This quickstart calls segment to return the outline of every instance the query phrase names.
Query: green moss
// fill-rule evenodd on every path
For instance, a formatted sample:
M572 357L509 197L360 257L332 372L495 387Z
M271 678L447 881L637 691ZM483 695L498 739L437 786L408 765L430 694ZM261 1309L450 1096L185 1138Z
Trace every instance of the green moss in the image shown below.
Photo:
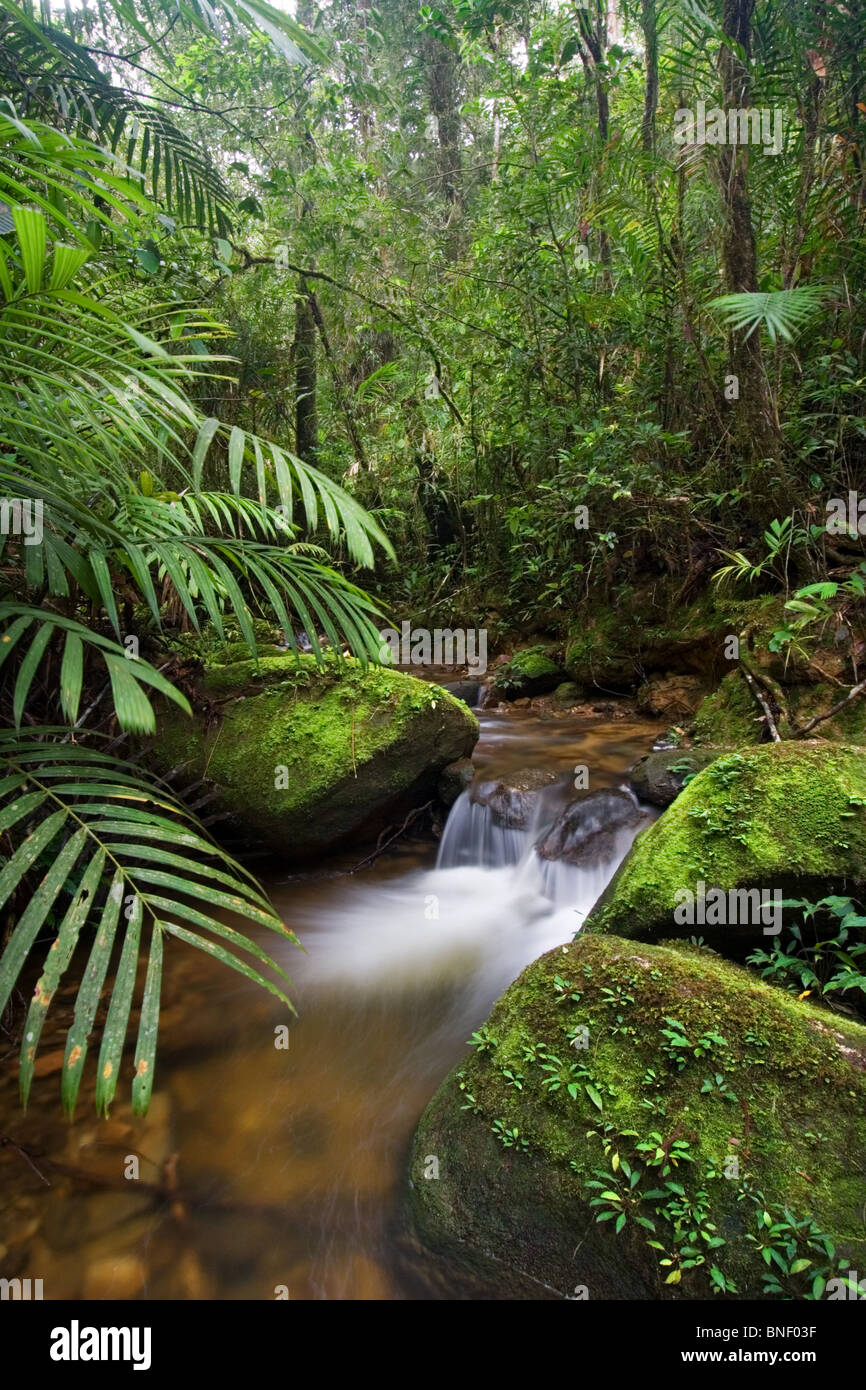
M551 688L561 681L562 671L548 649L541 645L517 650L509 663L497 669L494 682L497 687L511 693L518 693L542 686Z
M623 638L622 624L612 609L596 615L578 630L570 634L566 648L564 666L568 676L578 682L605 680L626 680L637 675L637 669Z
M704 950L672 943L646 947L597 937L579 937L571 947L556 949L530 966L495 1006L484 1031L493 1043L476 1052L447 1079L420 1122L413 1153L413 1205L419 1230L433 1249L459 1243L491 1252L502 1267L515 1266L566 1293L578 1282L595 1298L707 1297L707 1265L716 1262L744 1297L760 1292L763 1263L745 1236L756 1229L754 1202L742 1199L750 1190L815 1221L856 1264L865 1250L861 1182L851 1182L852 1156L866 1149L866 1029L812 1009ZM675 1137L687 1142L689 1158L676 1165L675 1178L690 1194L707 1191L710 1220L725 1240L703 1267L687 1270L673 1295L646 1241L654 1234L668 1247L670 1235L651 1200L638 1201L621 1235L595 1221L588 1200L600 1190L585 1187L602 1169L611 1185L622 1181L621 1161L640 1173L639 1192L659 1188L660 1173L636 1147L655 1130L669 1147ZM724 1039L701 1058L689 1049L681 1071L664 1045L667 1018L675 1018L692 1044L710 1032ZM545 1085L544 1057L529 1061L529 1051L541 1047L567 1065L585 1067L572 1098L565 1085L552 1092ZM440 1181L417 1181L424 1158L440 1155ZM503 1150L492 1128L497 1121L527 1143ZM731 1155L739 1162L738 1178L710 1177ZM735 1100L701 1089L718 1072ZM588 1048L575 1051L570 1042L579 1026L587 1027ZM637 1213L656 1221L652 1235L632 1218ZM590 1083L603 1107L601 1113L586 1088ZM505 1072L522 1079L519 1090Z
M690 783L662 816L641 835L587 926L592 930L645 938L666 930L690 934L694 927L677 927L673 920L677 891L688 887L694 892L699 881L724 890L747 885L788 888L799 882L838 888L843 882L866 883L866 750L852 745L781 743L742 750L716 759ZM754 938L756 927L745 928Z
M739 748L757 743L764 729L759 712L745 682L737 671L728 674L717 689L703 700L695 716L693 730L695 742L700 745L721 746Z
M471 751L478 734L478 723L467 707L439 687L401 673L332 659L320 670L313 659L282 655L209 670L205 679L206 694L222 698L221 717L208 732L168 710L161 721L158 755L163 766L187 763L190 773L214 783L223 792L220 804L248 834L255 833L267 846L292 854L333 845L355 831L380 810L435 776L444 766Z

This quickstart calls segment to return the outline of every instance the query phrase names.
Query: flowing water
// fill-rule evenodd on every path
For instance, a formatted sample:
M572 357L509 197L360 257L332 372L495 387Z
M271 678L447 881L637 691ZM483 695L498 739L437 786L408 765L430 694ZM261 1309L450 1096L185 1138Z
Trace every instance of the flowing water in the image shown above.
M306 948L264 941L290 973L299 1016L283 1037L284 1012L274 998L200 954L171 943L167 950L163 1019L153 1105L145 1121L133 1121L126 1105L115 1104L110 1122L97 1121L85 1095L73 1126L57 1118L62 1035L48 1036L41 1077L27 1117L16 1111L10 1082L0 1092L4 1131L15 1143L0 1147L0 1275L43 1278L45 1297L400 1299L450 1296L448 1271L429 1281L422 1258L409 1258L400 1220L406 1154L413 1129L424 1106L498 996L532 959L572 936L627 850L635 831L620 831L583 867L538 859L532 845L566 798L576 763L590 767L592 791L619 785L629 764L650 746L657 726L636 722L538 718L518 712L484 715L474 764L488 780L528 767L560 773L562 781L539 797L530 829L502 830L464 794L452 811L438 851L432 842L405 844L358 875L268 881L274 904ZM139 1182L125 1176L139 1155Z

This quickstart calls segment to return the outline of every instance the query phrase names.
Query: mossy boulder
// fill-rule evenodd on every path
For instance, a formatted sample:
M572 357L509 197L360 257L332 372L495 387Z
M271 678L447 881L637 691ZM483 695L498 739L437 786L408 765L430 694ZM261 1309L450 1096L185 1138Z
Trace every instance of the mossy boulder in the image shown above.
M779 891L784 896L820 897L825 891L855 891L866 884L866 748L846 745L784 742L731 752L715 759L689 783L662 816L637 838L630 853L587 922L587 929L648 940L664 935L701 935L728 950L767 945L763 922L715 924L678 923L675 914L684 902L683 889L702 897L698 884L724 891L756 887Z
M507 699L514 700L535 696L551 691L563 682L564 675L551 649L538 645L518 650L508 662L497 669L494 679L495 688Z
M623 1299L710 1298L713 1266L736 1297L773 1296L764 1286L768 1269L755 1238L768 1243L763 1211L779 1222L784 1210L834 1241L839 1267L862 1267L864 1228L862 1172L866 1155L866 1029L800 1002L704 949L673 942L646 947L608 937L583 937L534 961L496 1004L475 1050L443 1083L421 1118L410 1156L409 1205L416 1233L430 1253L474 1270L483 1293L490 1297ZM811 1262L780 1280L783 1297L803 1297L828 1259L798 1243L796 1255ZM675 1046L665 1029L688 1044Z
M218 790L217 808L227 813L230 827L261 848L294 859L336 848L351 840L366 840L434 796L441 770L471 752L478 736L478 722L465 705L437 686L398 672L361 666L352 659L318 668L313 659L283 655L208 670L203 691L215 717L208 729L170 709L162 716L156 755L163 769L184 764L188 778L204 778Z
M569 708L580 703L586 696L585 688L574 681L565 681L558 685L553 692L553 699L556 706L563 708Z
M247 643L243 641L237 641L216 648L213 653L207 660L210 665L232 665L252 659L252 654ZM264 657L286 655L285 649L274 643L259 643L257 649L256 656L259 660Z

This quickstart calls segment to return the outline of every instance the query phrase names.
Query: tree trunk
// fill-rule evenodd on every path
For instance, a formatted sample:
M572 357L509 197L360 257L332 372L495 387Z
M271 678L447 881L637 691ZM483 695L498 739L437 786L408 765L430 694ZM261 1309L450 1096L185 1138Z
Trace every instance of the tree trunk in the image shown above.
M316 324L306 281L300 280L295 310L295 331L294 346L296 401L296 451L299 457L313 463L318 446L316 339Z
M725 144L719 147L719 171L726 216L723 238L723 260L727 291L732 294L758 291L756 248L748 188L749 145ZM771 425L766 376L759 333L731 332L730 369L738 384L736 443L739 452L756 459L767 457L775 452L775 441ZM725 34L744 51L746 63L732 47L724 46L720 49L719 66L722 83L724 110L750 106L750 84L747 63L751 50L751 20L756 0L723 0L723 27Z
M447 201L456 208L460 207L462 199L461 125L457 92L457 74L459 59L456 53L431 34L427 40L429 93L432 112L437 121L437 165L440 187Z

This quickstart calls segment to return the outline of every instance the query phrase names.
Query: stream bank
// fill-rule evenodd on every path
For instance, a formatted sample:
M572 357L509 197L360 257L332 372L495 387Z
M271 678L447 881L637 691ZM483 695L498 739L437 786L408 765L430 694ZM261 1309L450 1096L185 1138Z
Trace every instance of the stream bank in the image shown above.
M59 1115L58 1076L72 996L58 996L56 1016L49 1015L41 1068L26 1116L17 1108L14 1047L6 1045L0 1096L9 1143L0 1148L2 1273L44 1279L46 1298L272 1299L279 1285L298 1299L394 1299L469 1296L457 1264L443 1269L414 1248L402 1225L403 1173L408 1144L423 1108L497 998L528 962L572 935L616 861L603 868L562 866L556 902L546 897L531 864L435 866L437 842L426 838L405 841L350 878L272 877L266 886L282 917L301 937L304 953L287 947L281 961L293 977L292 996L300 1013L280 1048L286 1015L273 998L199 953L167 945L161 1043L151 1111L136 1121L125 1104L115 1104L109 1122L95 1118L89 1073L71 1126ZM473 756L481 778L506 779L528 764L563 778L579 762L592 767L592 793L614 789L659 732L657 724L633 719L565 718L552 722L521 710L481 715L482 734ZM139 1158L139 1180L124 1177L131 1156Z

